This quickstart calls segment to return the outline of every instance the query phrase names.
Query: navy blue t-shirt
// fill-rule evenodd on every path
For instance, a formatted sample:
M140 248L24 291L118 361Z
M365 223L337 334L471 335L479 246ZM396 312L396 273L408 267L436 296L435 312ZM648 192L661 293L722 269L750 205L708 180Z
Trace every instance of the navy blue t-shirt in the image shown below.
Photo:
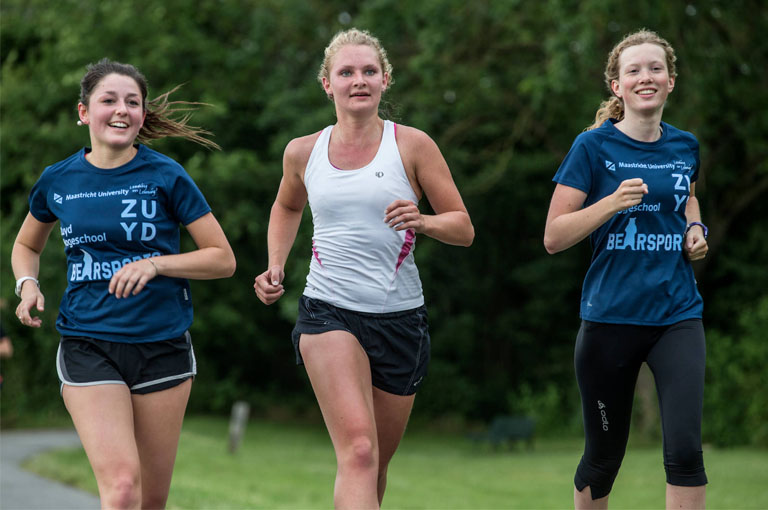
M50 223L58 220L67 259L67 288L62 300L56 326L61 335L86 336L114 342L145 342L171 339L182 335L192 323L193 314L189 282L185 279L157 276L139 294L119 299L108 293L109 278L125 264L154 256L179 253L180 236L179 224L187 225L211 211L201 193L187 173L177 162L140 144L137 154L130 162L117 168L103 169L94 166L85 159L86 149L82 149L72 156L45 169L30 193L30 212L38 221Z
M589 236L593 251L591 264L583 284L581 310L582 319L598 322L643 325L669 325L683 320L702 317L703 301L697 289L692 267L683 252L686 223L685 209L690 193L690 185L698 179L699 147L694 135L662 122L663 131L659 140L648 143L632 139L614 127L615 120L609 119L598 128L579 134L553 179L557 183L587 192L584 208L615 192L622 180L641 177L648 187L648 193L639 204L616 214Z

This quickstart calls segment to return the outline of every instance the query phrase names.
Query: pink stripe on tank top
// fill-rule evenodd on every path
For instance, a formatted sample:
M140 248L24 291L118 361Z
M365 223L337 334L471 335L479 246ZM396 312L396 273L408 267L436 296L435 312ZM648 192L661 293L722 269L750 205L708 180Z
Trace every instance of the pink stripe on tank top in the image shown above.
M395 272L397 272L402 263L409 254L413 246L415 238L415 231L412 229L408 229L405 235L405 239L400 252L396 266Z
M312 251L314 256L317 261L321 266L323 265L316 248L314 238L312 241Z

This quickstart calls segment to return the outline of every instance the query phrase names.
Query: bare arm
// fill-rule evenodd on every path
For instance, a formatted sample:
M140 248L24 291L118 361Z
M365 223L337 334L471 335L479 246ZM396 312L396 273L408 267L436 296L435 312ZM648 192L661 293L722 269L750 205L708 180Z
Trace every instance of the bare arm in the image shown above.
M30 276L37 279L39 275L40 256L56 222L47 223L39 222L30 212L25 219L14 243L11 256L13 271L16 279L26 276ZM17 307L16 314L22 324L33 327L40 327L42 323L40 317L31 317L31 312L34 307L41 313L44 309L44 296L36 284L31 280L27 280L22 284L21 295L21 301Z
M296 237L304 208L307 202L307 193L303 181L303 175L317 135L291 140L286 148L283 160L283 174L276 199L271 210L267 236L269 261L267 270L255 278L254 289L260 300L268 305L278 300L284 293L282 282L284 278L284 267Z
M624 180L614 193L587 207L582 209L587 194L581 190L558 183L552 197L545 228L544 244L548 253L553 254L567 249L581 241L602 225L615 214L641 202L644 194L648 193L647 185L639 178Z
M398 147L410 178L415 178L415 190L418 196L423 189L435 214L431 215L421 214L414 203L405 199L397 200L388 206L385 212L385 222L397 230L414 229L417 233L421 233L445 243L453 245L470 246L474 238L474 228L468 213L450 172L449 168L437 145L430 137L420 130L406 126L399 126Z
M702 228L698 226L693 226L686 235L685 250L689 260L696 260L703 259L706 255L708 251L708 245ZM691 183L690 188L690 195L686 205L685 215L687 224L694 222L701 222L701 217L699 203L695 195L695 183Z
M208 213L186 226L198 249L187 253L158 256L130 263L122 267L110 280L109 291L118 298L123 298L137 294L143 289L147 282L159 275L178 278L203 279L225 278L233 275L237 264L234 254L218 222L212 213Z

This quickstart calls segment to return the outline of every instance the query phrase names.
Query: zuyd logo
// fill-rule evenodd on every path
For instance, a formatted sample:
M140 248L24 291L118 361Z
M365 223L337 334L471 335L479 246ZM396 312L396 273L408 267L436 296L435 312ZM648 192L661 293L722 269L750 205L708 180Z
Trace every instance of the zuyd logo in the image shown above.
M602 428L604 431L608 431L609 429L608 425L609 423L607 418L607 414L605 410L606 406L605 405L602 401L598 400L597 402L598 404L598 408L600 412L602 423Z

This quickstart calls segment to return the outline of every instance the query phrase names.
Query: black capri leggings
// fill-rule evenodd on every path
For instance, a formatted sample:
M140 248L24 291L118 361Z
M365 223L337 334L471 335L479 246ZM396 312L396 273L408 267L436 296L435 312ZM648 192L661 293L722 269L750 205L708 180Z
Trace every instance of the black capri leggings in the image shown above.
M680 486L698 486L707 484L701 445L701 429L705 364L705 339L702 321L696 318L667 326L645 326L610 324L583 321L577 337L575 352L575 371L581 395L585 435L585 450L576 472L574 483L579 492L590 485L592 498L597 499L609 494L625 453L629 432L635 385L642 362L647 362L655 378L662 422L664 463L668 484Z

